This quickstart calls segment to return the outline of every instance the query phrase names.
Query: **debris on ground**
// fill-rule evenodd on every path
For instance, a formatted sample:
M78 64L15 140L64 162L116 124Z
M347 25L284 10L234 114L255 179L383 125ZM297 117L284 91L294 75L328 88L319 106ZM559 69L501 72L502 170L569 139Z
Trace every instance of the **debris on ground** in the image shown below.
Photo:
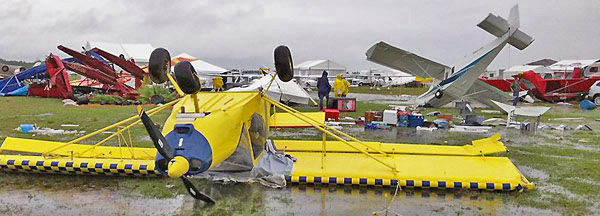
M351 125L355 125L357 123L353 122L340 122L332 121L328 121L327 120L326 125L333 126Z
M572 106L572 104L565 102L558 102L557 105L566 106Z
M62 101L64 106L79 106L76 102L70 99L63 99Z
M425 127L417 126L416 129L418 131L427 131L431 132L436 130L439 128L433 127Z
M44 127L41 128L36 126L33 124L23 124L19 127L14 129L14 130L23 132L24 133L31 133L50 136L56 135L75 134L84 134L85 132L86 131L71 130L55 129Z
M486 126L454 126L454 127L449 129L449 131L454 132L460 132L477 133L485 133L492 129L492 127Z
M432 111L434 112L430 112L425 115L430 116L436 116L442 113L438 111Z
M491 114L502 114L500 111L496 110L481 110L482 113Z
M537 126L537 129L552 129L554 128L549 125L545 124L541 124Z
M61 124L61 127L79 127L79 125L75 124Z
M483 125L493 126L506 125L506 120L501 118L490 118L485 120L482 122L482 126Z
M556 127L553 128L556 130L570 130L571 128L569 126L562 124Z
M579 125L574 129L577 130L585 130L589 131L593 130L587 125L583 124Z

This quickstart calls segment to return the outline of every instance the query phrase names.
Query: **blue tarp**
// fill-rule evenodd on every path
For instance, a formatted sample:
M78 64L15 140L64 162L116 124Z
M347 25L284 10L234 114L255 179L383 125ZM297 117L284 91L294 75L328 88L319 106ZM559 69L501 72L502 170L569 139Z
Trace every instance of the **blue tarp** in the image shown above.
M46 76L46 67L45 63L40 65L29 68L18 74L4 79L0 81L0 96L16 90L24 86L23 80L29 79L33 79L37 78L40 79Z
M8 93L16 90L26 85L22 81L29 79L42 79L47 77L46 69L46 65L42 63L41 65L36 66L29 68L18 74L4 79L0 81L0 96L6 95ZM62 61L73 62L79 62L72 58L67 58Z
M28 94L28 85L26 85L13 91L6 94L6 96L27 96Z
M580 103L580 109L585 110L592 110L596 108L597 107L595 103L589 100L582 100Z

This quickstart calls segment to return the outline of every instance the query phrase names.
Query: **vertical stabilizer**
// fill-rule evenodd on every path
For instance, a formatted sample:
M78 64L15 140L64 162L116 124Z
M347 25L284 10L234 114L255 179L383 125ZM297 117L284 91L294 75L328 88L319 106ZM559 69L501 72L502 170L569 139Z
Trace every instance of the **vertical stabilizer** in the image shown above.
M509 21L508 19L509 26L512 31L515 31L520 27L519 12L518 4L511 8L509 15Z

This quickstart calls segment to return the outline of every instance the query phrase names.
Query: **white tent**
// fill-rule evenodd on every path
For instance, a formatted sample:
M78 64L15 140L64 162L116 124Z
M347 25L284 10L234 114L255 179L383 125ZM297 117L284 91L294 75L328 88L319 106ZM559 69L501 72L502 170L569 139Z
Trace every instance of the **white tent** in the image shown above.
M512 79L512 76L516 75L521 72L532 71L536 73L540 74L540 76L545 77L549 76L552 77L553 71L550 69L541 65L517 65L509 68L503 71L503 77L501 78L508 79Z
M116 43L108 42L88 41L85 46L86 49L99 48L114 55L118 56L122 54L127 59L133 58L137 65L142 66L148 64L150 56L152 52L155 48L151 44L139 43Z
M320 76L324 70L328 71L328 76L335 76L338 74L346 74L346 67L330 60L312 60L306 61L301 63L294 66L294 76L308 76L315 75Z
M179 58L190 59L194 59L190 61L196 72L200 75L210 75L208 74L216 75L228 71L228 70L218 66L211 64L200 59L194 57L186 53L182 53L172 58L176 59Z
M291 102L301 104L309 104L309 101L313 101L314 104L317 104L304 89L300 87L297 82L293 78L290 82L285 82L281 81L277 76L268 91L267 96L275 100L286 102ZM267 75L263 77L252 82L253 83L246 87L240 87L229 89L228 91L236 92L247 91L255 91L261 88L266 89L271 81L273 75Z
M564 73L565 71L568 73L572 72L575 67L578 67L583 68L596 62L600 61L600 59L592 59L590 60L562 60L555 63L549 66L550 67L548 68L557 73Z

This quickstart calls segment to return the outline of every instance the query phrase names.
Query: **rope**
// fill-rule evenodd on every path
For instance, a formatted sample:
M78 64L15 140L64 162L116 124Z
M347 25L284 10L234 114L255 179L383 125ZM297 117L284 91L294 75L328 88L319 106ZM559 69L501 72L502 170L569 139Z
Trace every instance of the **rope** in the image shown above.
M372 212L372 215L378 215L380 213L385 212L385 214L386 216L389 212L390 208L394 202L399 190L401 190L400 184L397 184L396 187L394 194L391 199L389 204L388 204L386 199L385 204L385 208L383 210L375 211Z

